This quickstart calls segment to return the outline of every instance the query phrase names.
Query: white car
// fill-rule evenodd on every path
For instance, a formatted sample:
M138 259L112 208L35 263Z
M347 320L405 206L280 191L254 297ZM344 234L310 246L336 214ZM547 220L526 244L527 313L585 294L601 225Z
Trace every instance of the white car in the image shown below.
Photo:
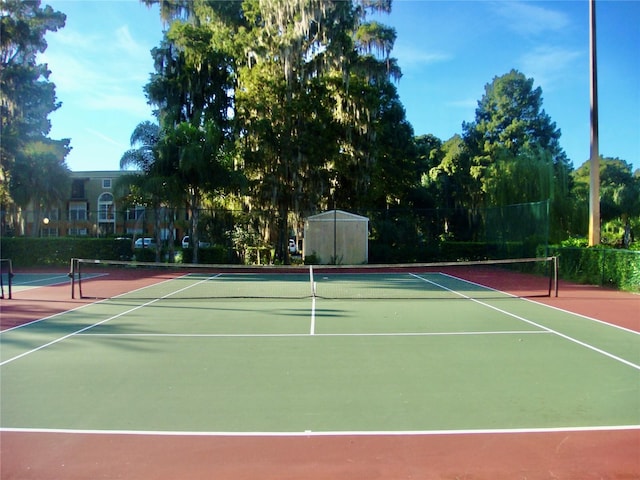
M189 237L190 236L184 236L182 240L182 248L187 248L190 246ZM210 246L210 242L199 241L198 244L199 248L206 248Z
M155 248L156 244L154 238L146 237L142 238L139 238L135 241L134 246L136 248Z
M295 239L289 239L289 244L288 246L290 254L294 254L298 253L298 250Z

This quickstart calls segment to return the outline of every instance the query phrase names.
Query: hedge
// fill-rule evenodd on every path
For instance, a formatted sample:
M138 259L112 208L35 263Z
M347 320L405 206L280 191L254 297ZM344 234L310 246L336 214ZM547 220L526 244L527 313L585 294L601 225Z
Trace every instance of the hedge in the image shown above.
M640 251L635 251L619 249L613 249L598 247L563 247L555 246L550 248L550 254L559 256L559 270L561 278L581 283L614 287L623 290L640 292Z
M239 262L231 250L223 246L214 245L210 247L202 247L198 249L198 259L200 264L233 264ZM182 249L182 259L183 263L192 263L193 257L193 247L190 247Z
M68 266L71 258L80 258L110 260L122 260L126 261L134 259L138 261L154 262L156 255L155 248L143 248L132 249L131 239L54 237L44 238L16 237L0 238L0 257L11 259L15 268L27 267ZM199 263L221 264L237 263L237 259L229 249L221 246L214 246L199 249ZM191 263L193 256L193 248L182 249L182 262ZM163 249L161 258L166 258L167 251Z
M33 238L29 237L9 237L0 239L0 256L11 259L15 268L41 266L69 266L71 258L97 258L107 260L130 260L132 255L131 239L84 238L64 237Z

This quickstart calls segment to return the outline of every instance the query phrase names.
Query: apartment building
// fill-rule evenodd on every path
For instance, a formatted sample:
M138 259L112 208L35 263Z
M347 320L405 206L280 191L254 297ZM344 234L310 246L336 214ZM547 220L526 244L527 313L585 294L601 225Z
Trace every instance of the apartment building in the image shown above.
M46 205L39 209L31 206L25 210L3 211L2 220L2 233L6 235L34 235L46 237L71 236L84 236L99 237L119 235L148 235L152 233L154 223L151 211L146 211L145 207L126 205L120 201L115 189L118 178L131 173L126 171L83 171L70 173L71 178L69 196L60 204Z

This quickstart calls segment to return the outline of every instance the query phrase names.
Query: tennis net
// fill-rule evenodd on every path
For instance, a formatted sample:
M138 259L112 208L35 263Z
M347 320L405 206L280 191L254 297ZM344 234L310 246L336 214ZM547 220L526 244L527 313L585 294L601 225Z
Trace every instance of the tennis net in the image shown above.
M109 298L119 296L142 299L164 298L179 299L254 298L294 299L315 297L327 299L382 299L469 298L511 295L526 297L557 295L557 264L556 257L501 260L390 265L334 266L271 266L251 267L231 265L162 264L153 263L73 259L71 263L72 298Z

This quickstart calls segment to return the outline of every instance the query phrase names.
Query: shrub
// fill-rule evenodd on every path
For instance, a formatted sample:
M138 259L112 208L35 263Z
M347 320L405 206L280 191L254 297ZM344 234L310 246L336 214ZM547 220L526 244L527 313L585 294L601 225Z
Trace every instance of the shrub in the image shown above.
M132 255L131 241L127 239L99 238L84 238L66 237L54 238L10 237L1 239L0 246L2 257L12 259L14 266L21 267L46 266L69 266L71 258L82 258L110 260L130 260Z
M551 254L559 256L559 271L562 278L587 284L604 285L631 291L640 291L640 252L636 251L598 247L584 247L559 246L551 248Z
M199 263L204 264L235 264L239 262L231 249L227 247L219 245L212 245L214 246L203 248L199 248L198 252L199 258ZM193 247L189 247L182 250L182 263L193 263Z

